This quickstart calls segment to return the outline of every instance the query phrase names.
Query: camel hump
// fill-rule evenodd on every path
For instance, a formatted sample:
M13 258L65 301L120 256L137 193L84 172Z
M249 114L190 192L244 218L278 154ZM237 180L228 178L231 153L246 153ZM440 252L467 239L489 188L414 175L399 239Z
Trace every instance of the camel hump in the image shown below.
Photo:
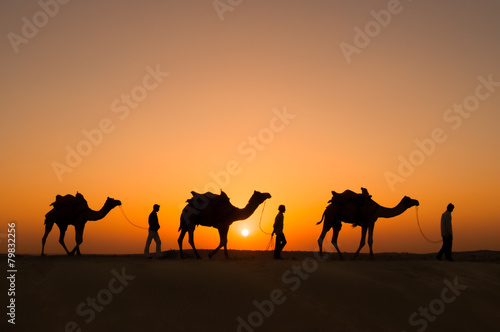
M49 205L52 206L56 209L67 207L86 207L88 206L87 202L81 193L77 193L75 196L68 194L64 196L58 195L56 196L56 200L52 203Z
M221 194L218 195L210 192L207 192L202 194L192 191L191 193L193 197L187 200L189 205L195 205L195 208L209 205L222 205L229 204L229 198L225 192L221 191Z
M368 192L366 188L361 188L361 192L360 194L350 190L346 190L342 193L338 193L334 191L332 191L332 198L328 203L341 201L356 200L360 200L369 199L372 197Z

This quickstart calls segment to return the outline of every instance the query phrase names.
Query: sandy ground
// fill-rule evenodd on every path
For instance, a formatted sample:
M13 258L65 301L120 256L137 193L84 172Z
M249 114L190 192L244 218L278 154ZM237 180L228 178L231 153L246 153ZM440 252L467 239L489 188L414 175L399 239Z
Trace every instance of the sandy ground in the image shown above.
M176 252L165 252L161 259L147 259L139 255L70 257L64 256L16 256L17 271L15 285L16 325L8 324L5 317L1 325L16 331L325 331L500 331L500 253L488 251L455 253L456 262L436 261L433 254L423 255L400 253L378 254L373 262L363 255L356 261L351 260L339 261L334 253L323 257L311 252L284 252L284 260L274 261L270 252L230 251L231 259L225 259L222 252L213 259L179 259ZM9 302L6 292L2 290L3 297ZM207 257L206 251L201 251L203 257Z

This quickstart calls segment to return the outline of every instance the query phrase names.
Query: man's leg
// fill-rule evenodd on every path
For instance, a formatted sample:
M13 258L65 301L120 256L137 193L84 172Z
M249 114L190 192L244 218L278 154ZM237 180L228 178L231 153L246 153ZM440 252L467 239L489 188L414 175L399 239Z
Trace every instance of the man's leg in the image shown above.
M279 236L280 235L276 234L275 244L274 253L274 257L275 259L279 258L280 253L279 252L279 247L280 243Z
M284 234L281 234L281 241L280 254L281 252L287 243L286 239Z
M443 237L443 243L441 248L437 255L437 259L440 260L441 260L441 258L443 254L444 252L445 254L446 244L446 239L447 238Z
M277 234L276 240L275 257L276 258L281 258L281 252L286 242L284 235L285 234Z
M153 238L155 240L156 246L156 254L157 256L161 254L161 241L158 233L156 231L155 234Z
M452 244L453 240L452 236L450 236L446 239L446 243L445 256L447 260L452 260Z
M148 231L148 235L145 247L144 253L147 257L149 254L149 250L151 242L153 238L152 233L151 235L151 231Z

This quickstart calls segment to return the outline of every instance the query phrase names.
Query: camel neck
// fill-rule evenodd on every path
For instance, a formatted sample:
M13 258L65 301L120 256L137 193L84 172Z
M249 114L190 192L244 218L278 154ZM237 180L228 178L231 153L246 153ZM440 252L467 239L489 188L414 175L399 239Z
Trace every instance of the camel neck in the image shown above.
M401 200L395 207L391 208L389 208L381 206L378 207L378 217L383 218L391 218L399 215L403 213L407 208L403 202L403 200Z
M94 221L99 220L103 218L108 214L111 209L109 205L108 204L104 204L104 205L101 209L97 211L90 209L89 210L87 216L87 220L92 221Z
M235 220L244 220L250 217L255 211L259 205L251 199L245 207L241 209L237 208L236 211L235 216Z

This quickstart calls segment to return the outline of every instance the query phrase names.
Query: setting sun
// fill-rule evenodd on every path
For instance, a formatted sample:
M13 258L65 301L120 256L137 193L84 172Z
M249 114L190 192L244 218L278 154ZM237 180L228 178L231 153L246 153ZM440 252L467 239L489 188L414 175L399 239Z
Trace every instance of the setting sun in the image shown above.
M247 229L243 229L241 232L242 236L245 237L249 235L249 231Z

